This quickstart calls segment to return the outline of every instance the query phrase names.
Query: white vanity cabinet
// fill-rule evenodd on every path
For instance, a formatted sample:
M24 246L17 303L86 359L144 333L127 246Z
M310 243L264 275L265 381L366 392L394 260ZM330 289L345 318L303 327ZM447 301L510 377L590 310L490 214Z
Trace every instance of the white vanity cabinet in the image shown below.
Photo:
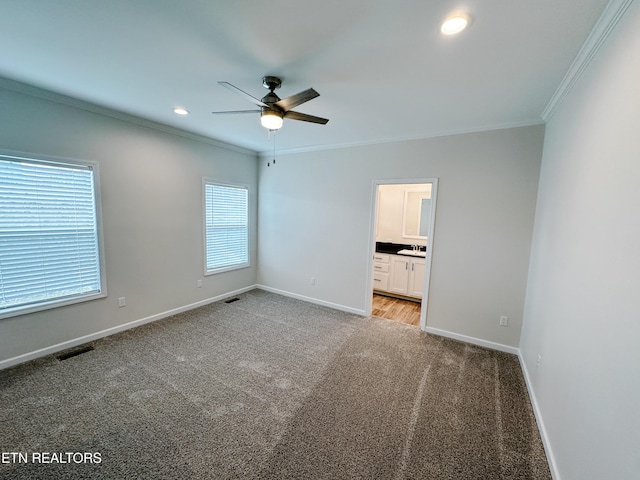
M392 255L391 264L391 273L389 285L389 292L415 298L422 298L422 293L424 282L426 263L425 259L396 255Z
M374 255L373 272L373 288L377 290L414 298L422 298L422 293L424 282L426 263L425 258L415 258L403 255L383 254L377 253Z
M426 268L426 260L421 258L411 258L411 264L409 273L408 296L419 298L422 298Z
M408 295L409 273L411 258L406 256L392 255L390 260L392 276L389 285L389 291L392 293L396 293L402 295Z
M373 272L373 289L385 292L388 291L390 271L390 266L389 261L390 255L388 254L374 253Z

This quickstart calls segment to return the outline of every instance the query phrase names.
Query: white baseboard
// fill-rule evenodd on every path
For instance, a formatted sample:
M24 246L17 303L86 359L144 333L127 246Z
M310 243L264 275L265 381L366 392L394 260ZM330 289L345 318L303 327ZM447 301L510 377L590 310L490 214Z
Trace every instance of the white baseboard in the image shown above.
M363 310L350 307L305 296L282 290L258 284L256 288L273 293L319 305L362 316L366 316L366 312Z
M485 340L456 333L427 326L425 330L428 333L453 339L499 351L516 355L520 354L518 348Z
M221 300L228 297L236 295L255 289L257 285L254 285L229 292L194 303L163 312L87 335L73 339L14 357L0 361L0 370L6 369L16 365L62 351L80 345L149 323Z
M550 445L542 415L536 397L531 379L523 357L521 351L519 350L518 355L521 367L531 402L539 431L547 458L548 463L553 480L561 480L554 455Z

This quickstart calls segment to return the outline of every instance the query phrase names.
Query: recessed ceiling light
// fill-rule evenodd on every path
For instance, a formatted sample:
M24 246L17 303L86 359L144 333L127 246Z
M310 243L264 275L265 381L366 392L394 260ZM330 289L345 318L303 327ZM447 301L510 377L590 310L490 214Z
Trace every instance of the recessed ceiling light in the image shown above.
M177 107L173 109L174 113L178 114L179 115L188 115L189 113L189 111L181 107Z
M456 14L447 18L442 24L440 30L442 34L449 35L453 35L459 33L465 29L469 25L470 21L470 16L463 14Z

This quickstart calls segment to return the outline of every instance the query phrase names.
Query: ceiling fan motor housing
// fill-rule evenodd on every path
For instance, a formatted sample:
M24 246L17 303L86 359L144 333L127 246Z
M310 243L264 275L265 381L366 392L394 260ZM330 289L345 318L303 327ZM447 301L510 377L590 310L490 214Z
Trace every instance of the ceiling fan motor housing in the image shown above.
M284 118L284 112L275 106L271 107L261 107L261 116L265 114L274 114L282 118Z
M277 108L274 105L272 105L281 100L280 99L273 91L271 91L260 100L271 107Z

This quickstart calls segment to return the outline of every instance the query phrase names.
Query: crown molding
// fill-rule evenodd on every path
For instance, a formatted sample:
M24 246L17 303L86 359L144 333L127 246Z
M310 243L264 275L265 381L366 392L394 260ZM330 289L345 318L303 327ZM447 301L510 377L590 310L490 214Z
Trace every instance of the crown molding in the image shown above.
M415 141L426 140L433 138L487 132L497 130L525 127L544 124L543 120L539 118L533 118L533 119L472 127L461 129L450 129L437 131L426 134L409 136L393 137L378 139L370 141L350 142L322 145L316 145L299 147L277 150L276 155L283 155L349 148L356 147L363 147L375 145ZM264 150L258 152L259 159L269 159L273 155L273 151Z
M607 5L569 68L569 69L547 105L541 115L542 119L546 122L552 117L558 107L569 93L577 82L581 77L594 57L609 36L634 0L611 0Z
M245 154L254 155L258 156L256 151L221 141L207 136L194 133L161 123L99 105L18 81L4 77L0 77L0 88L61 104L67 106L116 119L140 126L148 128L168 134L178 136L203 143Z

